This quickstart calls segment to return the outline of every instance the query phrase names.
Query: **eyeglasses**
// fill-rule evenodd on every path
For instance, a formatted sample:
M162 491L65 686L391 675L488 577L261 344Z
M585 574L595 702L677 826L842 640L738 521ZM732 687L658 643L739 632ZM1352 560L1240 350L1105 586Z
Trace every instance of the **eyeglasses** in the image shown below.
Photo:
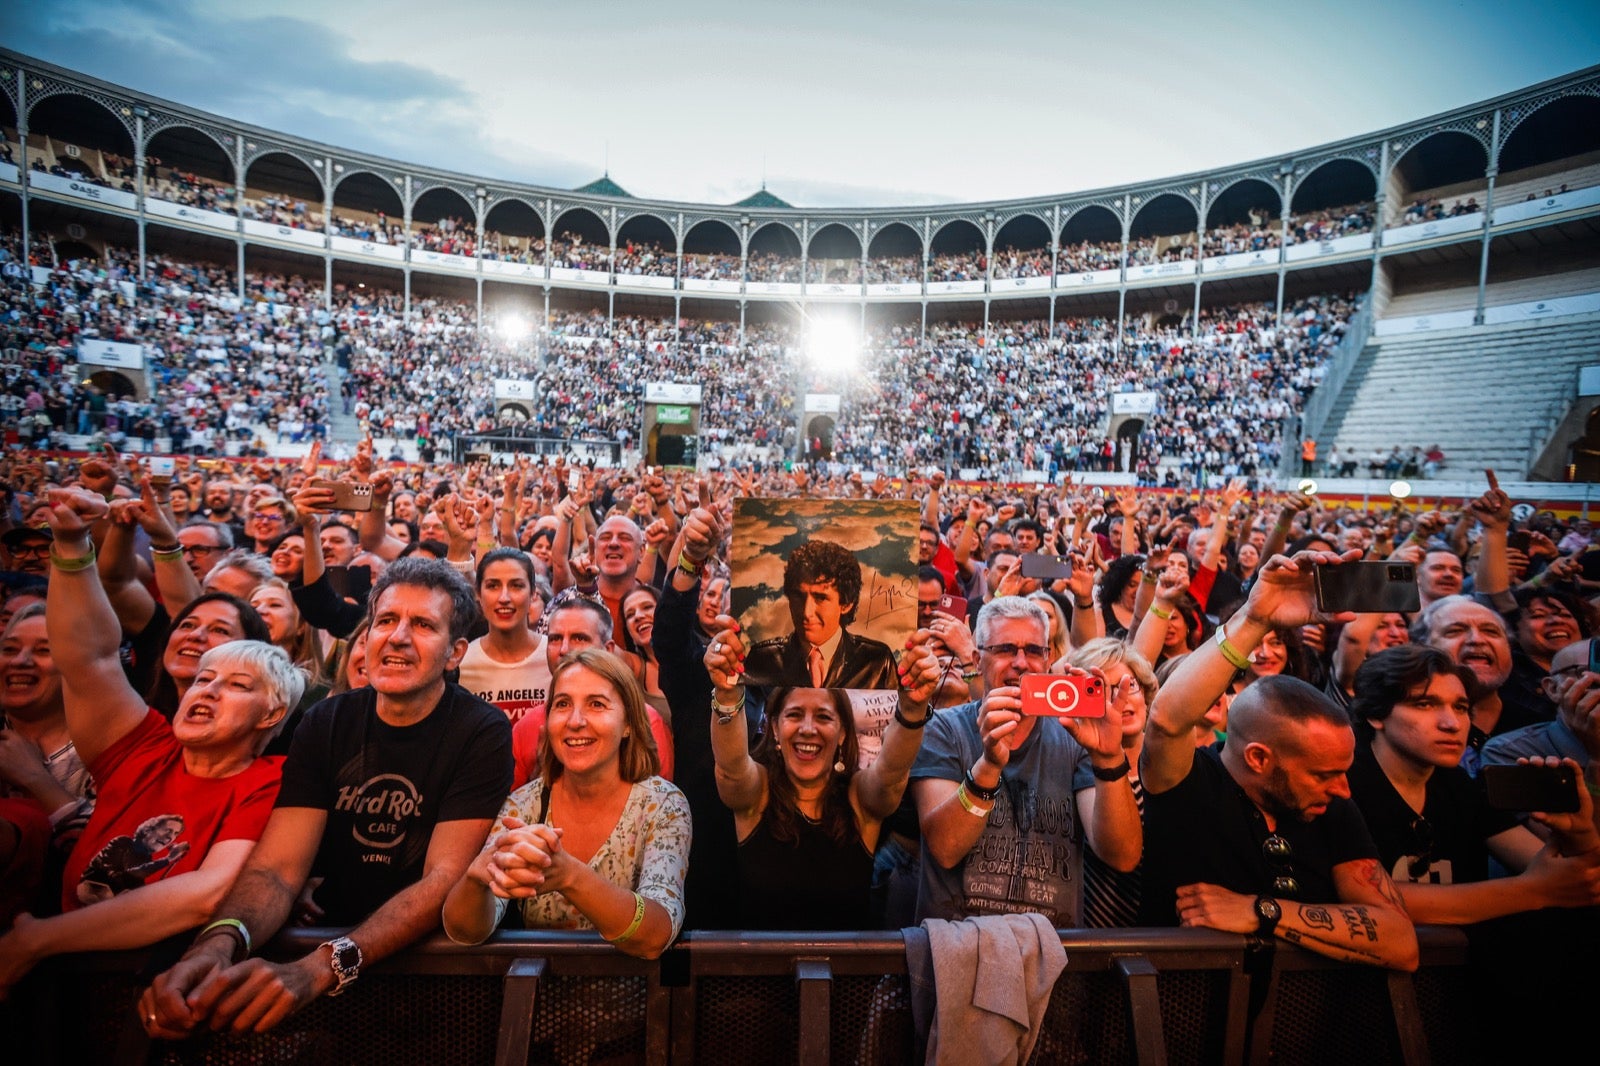
M194 554L198 552L205 553L215 553L227 550L218 546L195 545L180 545L180 550L186 555Z
M11 555L18 558L46 558L49 554L51 546L49 542L39 542L35 541L15 546L10 549Z
M979 651L1004 659L1014 658L1020 653L1029 660L1038 660L1046 657L1049 649L1045 645L1033 644L998 643L979 647Z
M1114 700L1130 698L1142 689L1137 678L1132 675L1128 675L1115 685L1110 686L1108 696Z
M1276 870L1272 883L1272 891L1275 896L1294 898L1300 893L1299 881L1293 876L1293 848L1287 840L1274 832L1262 842L1262 852L1264 857Z

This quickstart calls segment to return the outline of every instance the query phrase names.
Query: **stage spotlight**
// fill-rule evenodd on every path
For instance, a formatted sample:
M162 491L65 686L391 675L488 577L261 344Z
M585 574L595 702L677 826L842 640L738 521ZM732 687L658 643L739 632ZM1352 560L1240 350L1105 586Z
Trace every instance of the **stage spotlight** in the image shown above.
M530 333L530 328L527 322L519 316L512 315L502 320L499 325L499 332L504 340L514 343L519 343L527 339Z
M828 371L844 372L854 369L859 361L860 351L859 329L842 322L821 320L812 320L809 324L805 349L808 360L818 368Z
M1412 486L1406 480L1397 480L1392 482L1389 488L1389 494L1396 500L1403 500L1409 497L1412 492Z

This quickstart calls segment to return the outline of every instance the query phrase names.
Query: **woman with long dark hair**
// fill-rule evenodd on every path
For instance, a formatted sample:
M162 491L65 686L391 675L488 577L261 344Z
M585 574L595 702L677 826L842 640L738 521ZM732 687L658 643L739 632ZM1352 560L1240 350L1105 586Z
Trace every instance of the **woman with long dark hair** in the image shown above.
M712 741L719 795L733 813L738 840L739 897L744 904L743 927L755 929L863 929L871 927L869 892L874 854L883 820L894 813L906 788L941 671L925 630L912 640L899 666L900 696L894 719L886 725L878 758L860 770L853 711L844 690L778 687L767 694L761 737L752 752L744 725L745 694L741 676L748 647L735 620L724 614L704 659L713 687Z

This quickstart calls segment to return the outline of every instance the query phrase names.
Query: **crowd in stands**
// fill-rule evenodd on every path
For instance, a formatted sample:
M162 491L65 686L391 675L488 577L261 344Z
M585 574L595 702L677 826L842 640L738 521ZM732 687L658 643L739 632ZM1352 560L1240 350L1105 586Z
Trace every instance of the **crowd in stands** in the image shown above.
M1120 242L1095 242L1086 241L1063 246L1058 251L1057 274L1083 273L1107 270L1120 270L1122 262L1122 248Z
M700 421L708 452L724 458L797 454L794 395L836 391L845 403L828 452L832 462L891 472L928 464L977 469L992 477L1110 469L1114 461L1149 484L1269 475L1281 453L1280 425L1314 387L1355 306L1352 297L1310 297L1285 308L1281 319L1268 304L1205 309L1199 322L1128 317L1119 347L1115 320L1091 319L977 323L874 327L865 338L862 365L841 376L802 370L800 337L788 326L750 323L741 339L736 323L560 312L527 340L508 339L489 322L480 330L472 303L414 295L409 322L399 293L338 285L327 308L320 285L295 277L249 274L242 301L230 270L157 258L147 283L134 286L128 253L111 250L108 263L60 263L41 307L12 328L43 399L64 391L69 408L50 428L57 433L107 431L108 439L168 437L175 448L202 454L261 449L263 435L296 442L324 437L332 402L374 434L436 449L445 438L497 429L493 381L532 378L538 389L517 429L529 436L636 443L644 382L695 381L706 388ZM80 386L50 380L52 370L67 363L77 335L134 340L147 345L156 393L145 405L111 396L109 416L80 420ZM1113 390L1155 390L1163 399L1127 456L1104 438L1107 396ZM21 265L13 245L9 294L25 303ZM44 440L37 417L28 425L7 425L21 443ZM329 360L342 368L337 397L325 376ZM84 303L97 308L98 321L83 322Z
M240 216L245 219L260 221L275 225L319 232L324 231L324 221L321 212L312 210L305 201L283 194L267 192L257 193L247 189L240 208ZM343 230L336 219L335 234L367 240L398 243L399 226L388 226L380 212L376 222L361 220L343 222Z
M1207 231L1205 238L1205 256L1213 256L1262 251L1279 247L1281 242L1280 221L1263 209L1254 209L1249 212L1249 221L1213 228Z
M753 250L748 253L745 268L745 280L756 283L772 283L797 284L801 282L801 260L797 254L769 252L757 252ZM735 261L733 278L738 279L738 267ZM728 257L712 257L716 259L723 259Z
M682 258L682 278L706 281L740 281L743 275L744 267L740 256L718 253L697 253L685 252Z
M415 227L411 237L411 246L443 254L471 257L477 255L477 242L472 223L457 217L446 216L433 223L414 223Z
M619 242L614 258L614 269L617 274L665 277L676 277L678 270L676 251L657 242L626 239Z
M910 256L876 256L868 259L866 280L868 284L911 284L920 285L923 279L924 263L920 254Z
M1473 195L1463 198L1457 197L1447 204L1437 197L1419 197L1407 205L1398 224L1403 225L1414 225L1479 213L1482 209Z
M930 256L927 279L930 283L983 281L986 277L987 259L979 248L967 251Z
M1127 262L1129 266L1152 265L1190 260L1195 259L1194 234L1177 234L1165 236L1155 236L1130 240L1127 247Z
M135 440L148 450L159 436L170 439L175 449L218 454L231 442L236 449L260 450L262 430L300 442L323 436L328 416L328 385L322 363L324 339L331 319L302 278L247 275L243 300L230 270L154 257L146 280L138 283L135 256L112 247L104 261L55 261L49 236L37 236L32 261L54 265L44 289L30 293L14 234L4 244L4 368L11 391L22 403L9 407L3 433L14 444L46 447L64 435L99 435L116 446ZM145 401L113 393L66 371L82 338L141 344L154 393Z
M1371 232L1375 224L1375 205L1371 202L1357 204L1291 215L1288 239L1289 244L1327 241Z
M1474 989L1579 1003L1588 989L1526 985L1525 975L1600 944L1600 743L1593 658L1600 538L1588 524L1539 512L1521 524L1497 487L1451 511L1334 507L1302 494L1252 493L1240 477L1207 494L881 479L778 467L694 474L521 460L509 466L382 463L367 439L346 462L177 462L169 475L107 449L85 459L25 450L0 456L0 691L9 739L0 770L0 1000L51 956L183 940L146 975L136 1014L149 1036L173 1041L207 1029L266 1030L436 929L465 946L487 941L515 907L521 927L589 930L628 955L657 958L683 930L861 931L984 917L1028 958L1059 959L1059 929L1191 926L1285 941L1338 961L1404 971L1419 966L1417 924L1463 925L1474 935ZM821 515L781 565L793 632L754 640L728 597L757 579L731 541L737 500L755 498L770 516ZM832 539L846 509L889 499L913 501L899 527L912 587L896 633L854 615L866 594L862 560ZM1365 559L1415 565L1412 609L1324 613L1312 572ZM1533 760L1560 794L1546 813L1497 808L1480 789L1498 767ZM1060 718L1027 713L1028 674L1099 692L1103 715ZM279 929L306 916L346 932L302 957L269 962L255 954ZM1524 1041L1500 1012L1483 1012L1482 1040ZM643 1002L606 1010L606 1027L644 1027ZM1038 552L1072 560L1066 577L1028 577ZM1207 323L1217 334L1260 331L1262 324L1235 312ZM370 510L344 511L341 491L370 492ZM599 322L573 322L568 337L603 337ZM716 348L729 338L711 326L695 339ZM1088 344L1093 329L1077 324L1062 339Z
M157 157L147 157L147 195L162 200L211 211L233 213L237 190L233 184L201 176L195 173L165 166Z
M1049 250L1044 248L1026 249L1021 250L1008 246L994 252L993 277L999 279L1045 277L1051 276L1051 258Z

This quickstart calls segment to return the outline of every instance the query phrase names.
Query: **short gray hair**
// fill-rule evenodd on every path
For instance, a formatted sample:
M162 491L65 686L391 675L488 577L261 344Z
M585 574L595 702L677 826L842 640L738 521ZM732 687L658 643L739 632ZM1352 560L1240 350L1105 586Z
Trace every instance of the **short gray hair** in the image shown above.
M1048 614L1039 604L1020 596L1002 596L989 601L979 612L974 634L976 643L980 649L987 644L990 631L996 622L1004 620L1021 619L1033 621L1047 640L1050 629Z
M217 547L224 549L232 549L234 545L232 527L225 523L220 523L201 518L195 518L185 522L181 528L200 528L209 530L214 532L218 540Z
M1411 623L1409 632L1412 644L1427 645L1436 616L1443 611L1460 604L1484 605L1472 597L1464 594L1453 594L1433 601L1426 606Z
M278 733L303 696L307 685L307 674L292 662L285 651L273 644L250 640L237 640L216 646L204 653L198 663L198 670L221 669L227 666L242 666L251 669L258 677L263 690L275 708L282 707L284 712L278 723L262 740L262 747Z
M235 548L220 557L207 572L207 579L222 570L233 569L242 571L254 578L258 586L274 576L271 564L268 559L248 549Z

